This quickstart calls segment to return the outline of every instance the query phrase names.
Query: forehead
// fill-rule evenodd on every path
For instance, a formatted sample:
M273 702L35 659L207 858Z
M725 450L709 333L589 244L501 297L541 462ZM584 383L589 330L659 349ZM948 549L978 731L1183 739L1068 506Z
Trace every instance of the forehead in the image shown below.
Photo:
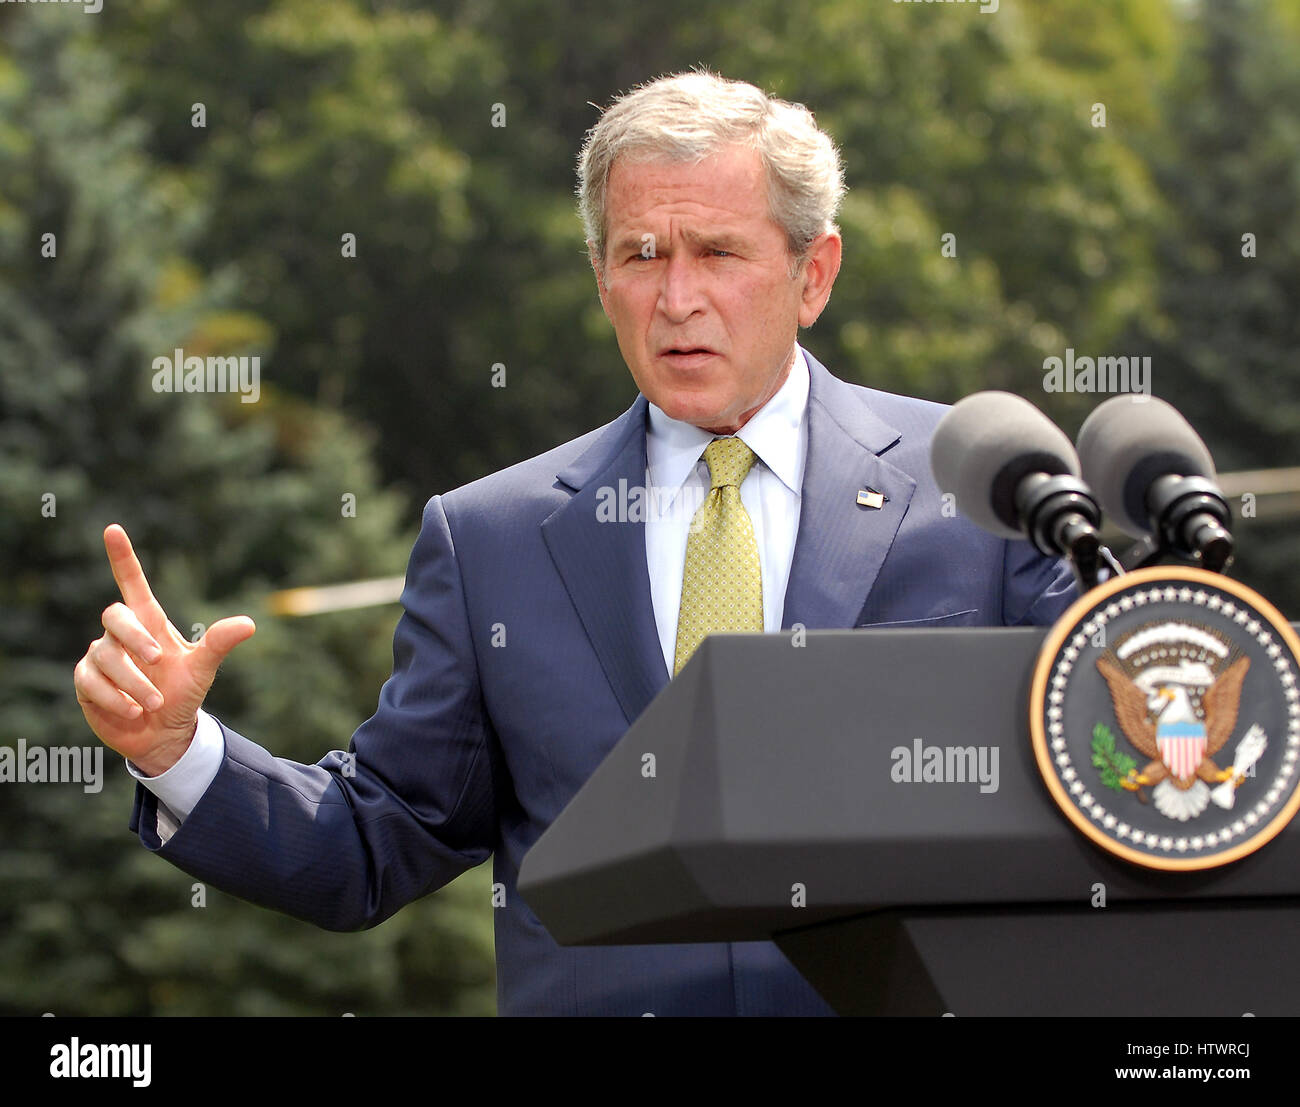
M695 163L618 159L610 171L606 198L608 227L611 233L656 219L699 220L736 227L748 224L774 223L770 217L765 176L758 152L744 147L729 146Z

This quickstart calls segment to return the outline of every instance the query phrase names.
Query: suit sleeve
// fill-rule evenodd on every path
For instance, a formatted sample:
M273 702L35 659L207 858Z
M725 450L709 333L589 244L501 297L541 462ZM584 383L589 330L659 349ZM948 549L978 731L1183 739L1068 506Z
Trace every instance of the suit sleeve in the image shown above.
M157 838L157 798L138 784L131 824L145 846L194 876L241 898L335 930L354 930L378 924L408 902L438 888L487 858L495 845L497 765L494 739L484 709L459 568L450 528L438 496L426 505L421 531L410 558L402 600L404 610L394 636L394 671L382 688L376 713L355 732L347 754L334 750L313 766L277 757L224 725L225 754L220 770L194 809L165 844Z
M1042 556L1027 540L1004 541L1003 578L1003 624L1008 626L1025 625L1051 625L1080 595L1068 562Z

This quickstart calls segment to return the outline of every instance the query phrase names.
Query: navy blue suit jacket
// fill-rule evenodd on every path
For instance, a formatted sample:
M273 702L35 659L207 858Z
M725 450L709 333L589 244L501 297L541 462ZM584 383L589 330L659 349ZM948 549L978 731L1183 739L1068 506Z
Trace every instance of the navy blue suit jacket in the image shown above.
M641 486L645 477L647 402L640 396L622 417L558 448L429 501L408 568L390 678L383 686L377 711L353 736L354 776L337 750L311 766L280 759L224 725L225 762L200 802L164 846L156 833L156 797L139 786L131 824L143 843L185 871L235 895L338 931L369 927L494 854L494 880L505 886L506 905L494 911L501 1014L826 1014L829 1009L771 942L559 948L515 890L522 858L668 679L652 610L642 521L598 521L600 489ZM809 356L808 452L798 533L782 621L815 629L899 623L914 626L1050 623L1073 598L1069 571L1020 542L999 541L945 510L928 461L931 434L945 407L844 383ZM857 505L855 495L868 486L888 497L879 511Z

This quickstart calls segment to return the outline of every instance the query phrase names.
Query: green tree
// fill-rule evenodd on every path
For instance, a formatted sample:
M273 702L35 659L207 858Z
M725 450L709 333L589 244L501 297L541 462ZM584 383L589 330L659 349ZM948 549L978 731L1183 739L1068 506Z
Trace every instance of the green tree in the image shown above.
M157 0L106 14L106 40L124 57L130 107L157 126L152 152L165 164L197 180L214 215L195 253L210 268L238 260L243 275L238 305L274 321L281 346L293 351L283 377L284 387L386 428L376 450L385 475L414 493L414 502L536 452L616 414L635 395L612 344L575 362L575 324L595 303L570 194L574 140L558 141L537 98L523 94L492 35L450 6L395 2L376 10L355 0L243 0L219 11L174 0ZM356 257L342 257L341 235L356 235ZM191 126L195 103L206 105L206 128ZM564 179L557 189L555 168L562 159Z
M1141 157L1115 134L1152 115L1149 74L1169 65L1175 22L1164 0L1089 5L1070 0L1068 21L1027 14L833 0L807 10L770 0L709 8L678 0L639 9L582 6L558 11L521 0L389 4L374 14L355 0L242 0L236 13L155 0L107 18L108 40L127 57L131 106L157 125L156 156L200 179L217 215L199 246L206 266L239 259L246 276L239 305L273 321L295 359L286 383L385 426L380 458L385 473L424 496L537 452L616 415L635 393L596 299L572 199L575 154L599 104L649 77L701 63L811 104L844 150L851 190L844 212L846 263L827 313L806 340L839 371L871 385L949 400L981 386L1040 390L1043 357L1108 344L1153 301L1147 230L1154 198ZM340 261L337 238L346 229L358 234L357 258ZM1122 126L1093 127L1091 108L1106 101ZM207 104L208 127L191 127L193 103ZM505 366L506 388L492 388L493 366ZM955 235L956 257L944 256L943 235ZM1046 396L1047 405L1068 414L1069 402Z
M1300 296L1300 73L1294 62L1300 47L1300 27L1292 6L1267 0L1220 0L1193 6L1187 14L1187 40L1176 72L1162 90L1162 132L1150 140L1164 213L1158 241L1159 309L1137 321L1131 344L1152 354L1155 391L1179 407L1207 441L1221 470L1259 469L1300 464L1300 378L1294 365L1300 334L1295 305ZM1300 587L1293 570L1300 553L1294 518L1270 519L1239 517L1236 575L1264 591L1293 618L1300 617Z
M108 521L125 523L171 620L185 632L241 610L257 616L260 632L228 659L208 701L217 715L278 753L310 762L345 743L373 708L390 664L395 607L293 621L270 618L261 607L267 588L401 572L415 535L402 524L406 503L379 485L368 438L339 413L323 412L279 389L273 334L261 318L229 310L237 271L207 272L188 252L204 216L186 177L160 170L144 153L145 129L121 109L118 80L102 49L58 18L17 20L0 58L0 442L0 609L0 733L7 743L97 747L72 694L71 667L98 631L100 610L116 597L100 536ZM206 907L194 907L190 877L143 850L126 828L133 786L118 756L105 753L103 791L88 794L75 784L7 784L0 819L0 1010L16 1014L483 1013L494 1009L488 877L481 869L365 934L332 934L206 889ZM237 395L167 394L152 389L152 359L178 347L190 353L256 354L266 359L260 402L245 405ZM356 495L355 518L340 513L343 493ZM42 257L45 234L54 234L55 254Z
M811 336L812 345L863 383L949 402L979 388L1007 388L1030 396L1059 415L1067 405L1042 391L1044 357L1106 344L1149 302L1153 278L1142 228L1154 199L1142 162L1106 127L1094 126L1093 104L1111 97L1096 58L1083 65L1062 47L1080 28L1028 16L1016 5L985 16L974 7L830 3L807 12L767 1L731 11L731 32L718 60L724 70L770 85L782 95L808 103L842 148L850 190L844 206L845 263L828 309ZM1121 71L1142 46L1114 35L1094 52ZM1152 0L1135 5L1156 20L1163 5ZM742 25L753 19L760 33L742 35Z

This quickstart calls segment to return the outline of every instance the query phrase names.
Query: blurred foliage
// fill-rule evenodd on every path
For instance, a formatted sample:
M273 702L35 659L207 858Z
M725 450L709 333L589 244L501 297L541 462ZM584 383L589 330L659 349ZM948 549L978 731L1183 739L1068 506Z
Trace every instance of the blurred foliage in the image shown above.
M1128 344L1151 353L1157 393L1172 401L1201 432L1223 471L1300 465L1300 244L1300 32L1293 6L1257 0L1216 0L1188 27L1176 73L1162 92L1161 114L1166 124L1151 140L1153 172L1161 190L1162 221L1156 242L1160 288L1159 310L1138 320ZM1294 569L1300 554L1296 519L1243 518L1236 503L1239 555L1233 574L1259 588L1292 618L1300 618L1300 583Z
M99 537L109 520L127 525L162 601L180 628L261 605L268 589L400 572L427 496L539 452L617 415L636 394L595 296L573 198L575 154L600 105L649 77L702 64L808 104L843 150L848 174L844 266L828 309L803 342L842 377L948 402L981 387L1012 388L1040 404L1072 433L1100 396L1043 393L1043 359L1065 353L1151 355L1155 390L1185 410L1227 469L1296 464L1300 421L1296 304L1300 275L1300 17L1292 0L1004 0L995 16L971 6L779 2L538 5L527 0L229 0L221 5L139 0L87 17L73 5L0 6L0 542L0 741L88 742L70 674L114 592ZM124 836L130 781L110 754L105 792L89 798L70 786L12 789L0 817L0 1010L71 1013L468 1012L492 1010L490 910L484 869L361 935L330 935L209 891L207 909L189 907L189 881ZM283 622L267 618L224 667L210 702L230 724L299 761L345 745L388 673L395 608ZM174 349L262 356L262 400L153 394L145 366ZM1240 576L1300 616L1295 523L1242 522ZM339 497L350 490L360 501L357 519L339 519ZM58 233L58 259L40 258L40 234ZM40 517L42 493L57 494L58 517ZM1257 258L1241 256L1244 233L1257 236ZM507 388L491 387L495 364L506 366Z
M595 296L573 204L575 154L601 103L650 76L703 64L811 104L842 148L851 191L844 210L845 262L830 307L806 340L841 376L946 401L980 387L1037 387L1044 357L1085 341L1105 344L1155 300L1146 228L1155 199L1142 159L1109 129L1090 125L1091 104L1100 100L1150 122L1152 91L1141 75L1170 65L1173 19L1164 0L1104 4L1108 17L1074 3L1084 25L1062 42L1061 25L1008 8L995 18L849 0L799 10L778 0L709 7L677 0L639 9L576 4L565 19L527 0L389 4L364 20L353 0L245 1L219 11L158 0L106 16L110 41L136 59L130 106L155 126L154 154L172 169L198 177L218 214L199 250L208 266L242 262L241 304L275 323L286 356L273 364L281 384L385 427L379 458L387 479L404 482L416 500L528 456L615 416L635 394ZM357 234L357 259L339 262L339 236ZM194 103L209 108L207 129L189 125ZM939 255L942 234L956 234L957 258ZM491 388L493 364L506 366L508 387Z
M1075 68L1072 52L1045 48L1058 26L1040 26L1018 5L983 18L974 9L954 19L935 9L898 5L829 4L809 15L773 1L761 35L741 36L738 15L726 66L770 78L780 93L809 103L842 148L850 190L844 213L845 262L829 308L807 339L828 365L864 384L947 401L988 386L1026 392L1041 388L1042 360L1073 342L1105 343L1152 300L1152 274L1144 241L1131 230L1143 222L1154 201L1141 161L1107 128L1091 125L1092 104L1127 95L1128 85L1104 86L1094 71ZM1163 3L1133 4L1154 19L1165 18ZM955 235L955 258L940 255L942 235ZM1085 28L1071 27L1075 40L1088 38Z
M0 735L55 747L94 744L71 689L71 671L116 593L100 536L110 520L125 524L160 600L183 634L239 610L258 616L259 632L228 659L208 700L213 712L278 753L311 763L347 741L373 707L390 666L395 607L290 621L267 617L260 606L269 587L401 573L413 538L400 496L381 490L371 455L374 438L333 411L315 408L263 378L261 402L244 406L236 395L154 393L150 362L174 349L265 356L273 333L265 320L228 309L237 270L205 273L186 251L202 226L202 207L180 182L161 176L141 148L143 126L121 113L115 70L102 51L36 21L21 26L0 66L0 180L4 180L0 256L0 545L6 571L0 579ZM87 794L77 784L8 785L0 812L0 1012L75 1014L491 1013L495 1005L487 870L481 869L366 934L340 935L245 905L209 887L204 908L192 906L191 878L144 852L126 830L133 787L119 757L107 753L102 792ZM40 238L56 235L57 256L43 259ZM356 518L340 515L345 491L356 496Z

